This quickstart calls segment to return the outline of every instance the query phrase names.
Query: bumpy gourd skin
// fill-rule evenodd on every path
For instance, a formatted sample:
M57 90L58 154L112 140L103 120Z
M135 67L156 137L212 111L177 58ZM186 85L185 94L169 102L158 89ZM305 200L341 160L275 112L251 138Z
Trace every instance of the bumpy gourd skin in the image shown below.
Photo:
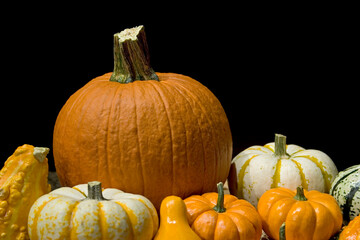
M18 240L29 239L27 231L27 219L30 208L37 198L49 192L51 188L47 181L48 171L48 161L46 156L49 151L49 148L39 148L26 144L17 148L13 155L8 158L0 172L0 240Z

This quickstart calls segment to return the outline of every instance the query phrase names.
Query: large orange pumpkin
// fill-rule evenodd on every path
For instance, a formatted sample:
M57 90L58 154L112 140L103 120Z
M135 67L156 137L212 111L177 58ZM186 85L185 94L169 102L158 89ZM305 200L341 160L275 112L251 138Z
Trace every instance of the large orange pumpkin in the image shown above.
M163 197L174 195L184 198L191 195L214 191L218 182L226 180L230 167L232 152L232 138L227 117L220 103L210 90L194 79L183 75L171 73L155 73L150 67L144 31L142 26L115 34L114 60L114 72L93 79L71 96L61 110L56 121L53 138L53 148L55 165L62 186L71 186L95 180L102 182L105 188L114 187L124 191L143 195L150 199L158 210Z

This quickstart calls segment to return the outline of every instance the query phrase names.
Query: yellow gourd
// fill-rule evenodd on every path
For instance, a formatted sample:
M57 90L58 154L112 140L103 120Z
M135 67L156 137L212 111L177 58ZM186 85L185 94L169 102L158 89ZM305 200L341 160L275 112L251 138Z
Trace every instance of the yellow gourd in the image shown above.
M184 201L180 197L174 196L168 196L162 201L160 209L160 227L154 239L155 240L201 240L199 236L194 232L189 225L187 218L187 214L186 207Z
M36 199L52 190L47 180L48 174L48 161L46 157L50 149L31 146L26 144L17 148L13 155L8 158L0 172L0 240L21 240L28 239L27 228L28 213L32 205Z

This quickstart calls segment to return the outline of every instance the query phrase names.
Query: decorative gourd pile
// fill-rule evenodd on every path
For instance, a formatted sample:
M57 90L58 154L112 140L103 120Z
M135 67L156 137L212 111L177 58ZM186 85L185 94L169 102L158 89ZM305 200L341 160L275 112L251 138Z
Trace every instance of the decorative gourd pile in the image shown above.
M47 182L48 166L46 155L50 149L26 145L19 147L7 161L0 173L0 240L45 239L82 239L201 240L244 240L259 239L263 231L274 239L326 240L340 233L340 240L360 239L360 164L339 172L329 156L319 150L306 150L296 145L286 145L286 137L276 133L274 143L247 148L232 160L232 139L227 117L218 99L204 86L190 77L172 73L157 73L151 68L144 29L141 25L114 35L114 71L92 80L70 97L60 112L55 124L53 150L56 169L63 187L51 192ZM224 194L223 184L227 178L231 194Z

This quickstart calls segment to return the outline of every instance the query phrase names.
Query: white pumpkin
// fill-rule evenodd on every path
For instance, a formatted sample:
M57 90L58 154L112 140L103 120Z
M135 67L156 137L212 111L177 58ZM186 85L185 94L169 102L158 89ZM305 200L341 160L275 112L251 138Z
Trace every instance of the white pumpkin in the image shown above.
M301 185L304 189L311 190L315 190L328 193L330 189L331 184L338 172L337 168L329 156L318 150L308 150L296 145L286 145L286 137L280 134L275 134L275 142L269 143L263 146L253 146L246 149L240 153L233 159L229 177L229 189L231 193L239 198L242 198L257 206L258 201L264 192L272 188L283 187L294 189Z
M136 239L151 240L156 233L158 228L158 216L156 210L150 201L146 198L140 195L125 193L117 189L113 189L109 188L102 190L100 182L89 182L91 183L78 185L72 188L64 187L55 190L41 197L32 205L28 219L28 228L30 239L50 239L54 240L73 239L105 239L109 240L116 239Z

